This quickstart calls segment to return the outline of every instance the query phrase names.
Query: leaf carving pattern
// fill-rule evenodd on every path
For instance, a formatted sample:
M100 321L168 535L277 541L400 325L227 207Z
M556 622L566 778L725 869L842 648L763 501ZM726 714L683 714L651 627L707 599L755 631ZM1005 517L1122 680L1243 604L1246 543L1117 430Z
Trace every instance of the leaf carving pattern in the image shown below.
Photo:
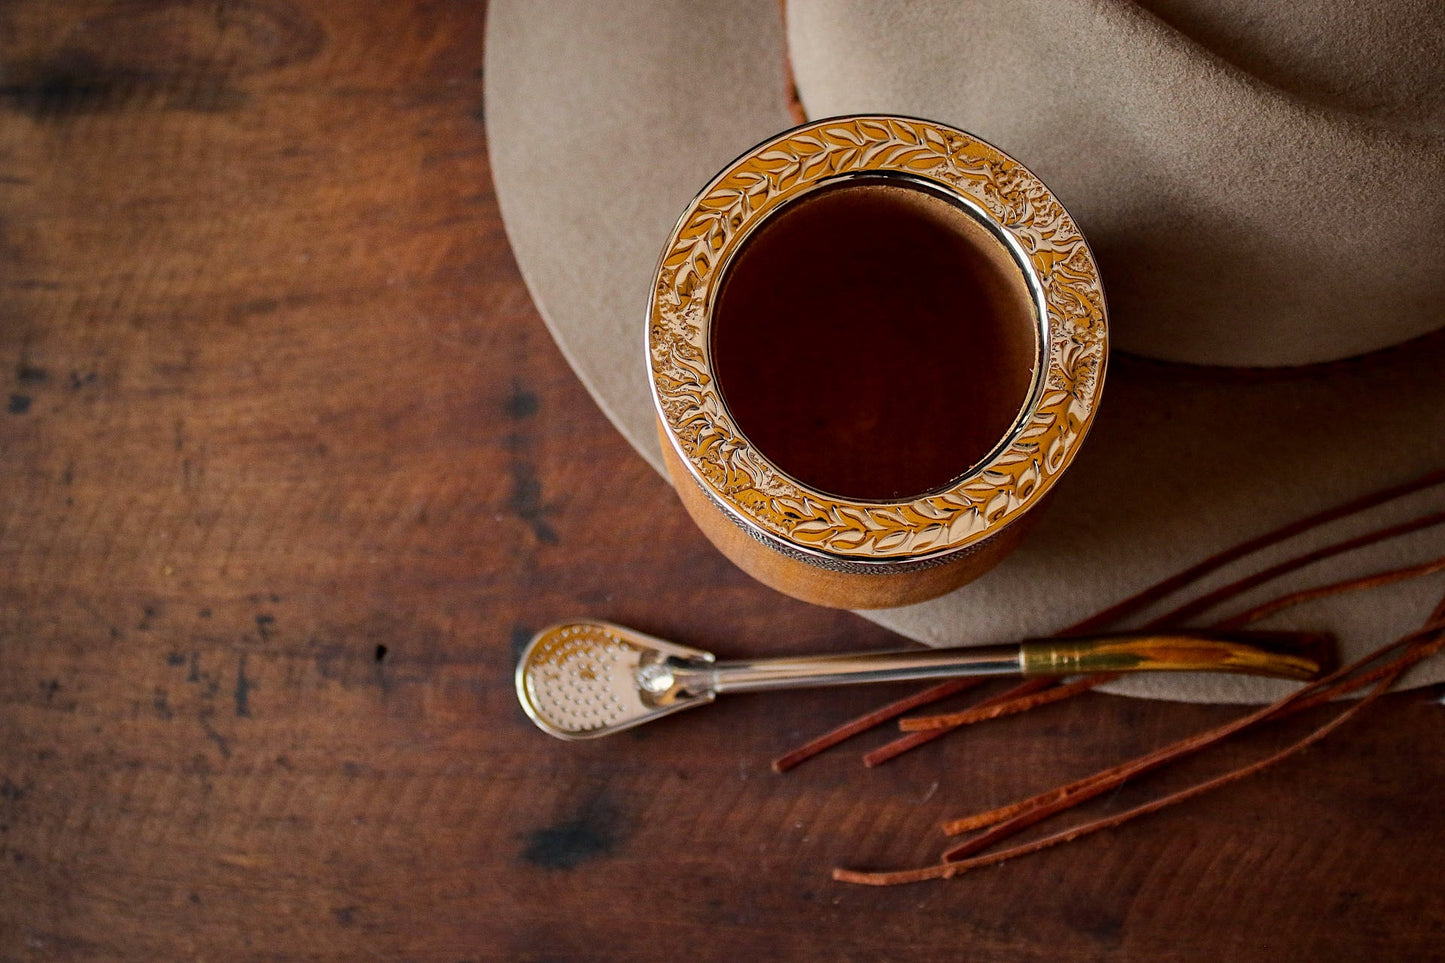
M675 233L659 265L650 319L649 345L655 394L661 415L687 461L714 493L764 530L797 545L844 558L898 559L959 549L992 534L1048 489L1075 452L1098 404L1107 349L1106 315L1097 267L1071 217L1037 178L1002 152L958 131L925 122L889 117L860 117L805 126L750 154L719 176L697 201ZM710 289L733 247L758 220L802 190L829 178L873 171L899 171L939 183L968 198L1020 243L1044 292L1048 315L1047 367L1041 397L1022 433L992 460L948 490L900 503L848 502L810 490L778 471L740 435L727 414L708 366L704 313Z

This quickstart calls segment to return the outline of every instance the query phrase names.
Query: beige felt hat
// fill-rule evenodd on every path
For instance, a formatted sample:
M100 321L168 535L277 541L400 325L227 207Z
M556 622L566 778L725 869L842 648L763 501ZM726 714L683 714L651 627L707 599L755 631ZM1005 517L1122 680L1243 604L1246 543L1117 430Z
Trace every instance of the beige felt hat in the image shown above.
M1237 542L1359 495L1445 467L1445 336L1445 263L1438 225L1445 221L1445 9L1433 3L1383 3L1349 16L1322 0L1236 8L1200 0L1150 6L985 1L894 6L790 1L786 30L775 0L712 5L675 0L609 3L496 1L490 9L485 60L488 136L503 219L527 284L558 344L604 411L644 457L661 470L643 343L644 314L659 250L688 201L728 160L792 124L783 65L790 54L808 115L873 112L926 116L973 132L1030 165L1071 209L1099 256L1118 350L1090 438L1035 528L1016 552L978 581L933 601L867 616L928 644L981 644L1052 632ZM1445 589L1439 575L1300 607L1266 625L1333 628L1349 656L1416 628ZM1445 555L1445 528L1432 527L1309 567L1229 604L1220 616L1281 592ZM1196 593L1278 560L1382 525L1445 509L1442 485L1302 535L1211 576ZM1282 691L1277 682L1225 676L1137 677L1114 684L1114 692L1195 701L1260 702ZM1408 677L1414 685L1445 680L1445 661L1436 659ZM1247 373L1199 365L1270 366Z

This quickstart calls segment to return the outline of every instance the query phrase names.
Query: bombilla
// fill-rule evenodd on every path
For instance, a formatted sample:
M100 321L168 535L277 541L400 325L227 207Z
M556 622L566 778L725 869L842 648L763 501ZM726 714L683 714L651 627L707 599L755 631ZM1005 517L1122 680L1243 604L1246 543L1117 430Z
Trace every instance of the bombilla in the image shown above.
M594 738L630 728L682 709L709 703L720 693L967 676L1064 676L1103 672L1178 671L1228 672L1300 680L1314 679L1331 664L1332 636L1289 632L1136 632L1098 636L1031 640L1016 644L718 662L714 655L606 622L586 620L558 624L540 631L524 649L515 676L518 698L530 718L543 730L563 740Z

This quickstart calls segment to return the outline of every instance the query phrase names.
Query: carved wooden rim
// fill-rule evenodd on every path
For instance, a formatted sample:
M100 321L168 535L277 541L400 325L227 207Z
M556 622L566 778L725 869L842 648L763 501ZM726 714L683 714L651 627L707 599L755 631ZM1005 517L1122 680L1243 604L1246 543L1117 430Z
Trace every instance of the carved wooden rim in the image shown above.
M967 547L996 532L1041 499L1074 457L1098 406L1107 359L1107 312L1096 262L1072 218L1039 179L1010 156L964 132L931 121L867 114L808 123L764 142L734 161L700 192L677 223L658 263L650 306L647 343L654 400L665 434L698 484L744 526L822 560L891 563L932 558ZM1005 241L1029 276L1041 309L1042 367L1027 405L1007 443L949 488L900 501L853 501L817 491L782 472L737 430L721 398L711 369L709 303L713 288L746 237L781 204L837 179L879 174L906 177L963 202Z

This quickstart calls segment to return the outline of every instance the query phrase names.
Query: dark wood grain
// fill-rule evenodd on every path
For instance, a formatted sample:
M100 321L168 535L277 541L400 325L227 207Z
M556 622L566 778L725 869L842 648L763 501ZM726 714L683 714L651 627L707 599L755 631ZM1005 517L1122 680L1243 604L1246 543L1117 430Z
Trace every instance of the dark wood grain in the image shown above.
M31 0L0 5L0 748L0 959L728 959L1412 959L1438 954L1445 932L1437 863L1445 845L1445 712L1422 692L1395 697L1345 733L1262 777L1141 823L945 884L872 891L830 882L830 868L916 865L940 852L939 822L1120 760L1235 711L1091 697L952 737L872 772L844 749L780 778L767 769L772 755L891 694L863 691L746 697L598 744L558 744L532 729L514 703L510 677L515 650L537 627L573 613L595 614L733 655L859 648L895 642L861 619L792 602L749 581L706 545L670 492L600 416L551 343L515 271L491 191L482 121L483 10L471 3L93 3ZM1227 749L1195 772L1245 759L1273 743L1268 735ZM1183 777L1175 774L1107 801L1118 807Z

